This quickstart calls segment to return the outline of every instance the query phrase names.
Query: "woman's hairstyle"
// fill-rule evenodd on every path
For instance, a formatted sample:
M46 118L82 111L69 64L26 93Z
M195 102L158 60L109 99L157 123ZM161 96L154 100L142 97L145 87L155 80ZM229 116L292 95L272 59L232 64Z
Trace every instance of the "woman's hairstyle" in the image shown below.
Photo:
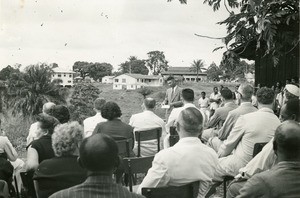
M120 107L116 104L118 103L112 102L108 102L102 107L101 112L102 117L108 120L113 120L114 118L118 118L122 115Z
M50 110L48 114L58 119L61 124L68 122L70 119L70 113L68 108L62 105L56 105L54 106L53 106Z
M74 153L81 143L83 138L83 129L81 125L77 122L72 122L59 125L55 127L54 132L52 136L52 147L56 156L58 157L62 156L66 156L73 155Z
M47 130L48 132L48 134L52 134L54 129L59 123L59 122L55 117L42 113L41 113L36 116L36 121L40 123L40 128L45 131Z

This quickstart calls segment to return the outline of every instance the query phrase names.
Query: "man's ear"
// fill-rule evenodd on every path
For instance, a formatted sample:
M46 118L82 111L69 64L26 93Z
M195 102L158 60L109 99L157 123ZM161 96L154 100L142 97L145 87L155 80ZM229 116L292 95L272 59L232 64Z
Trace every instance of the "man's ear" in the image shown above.
M84 167L80 158L79 156L77 159L77 162L81 168L85 168Z

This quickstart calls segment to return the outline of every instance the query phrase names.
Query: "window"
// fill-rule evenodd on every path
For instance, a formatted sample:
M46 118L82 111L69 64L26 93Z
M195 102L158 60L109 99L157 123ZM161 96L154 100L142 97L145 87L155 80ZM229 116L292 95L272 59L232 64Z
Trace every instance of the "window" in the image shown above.
M117 87L117 85L114 86Z
M122 83L126 83L126 79L122 79Z
M58 74L58 77L61 77L61 74Z
M51 75L54 77L55 77L55 75Z
M143 78L142 80L141 78L141 82L144 82Z
M69 77L71 78L72 76L70 73Z
M131 88L133 88L133 85L131 85Z
M186 81L190 81L190 78L186 78Z
M66 74L64 74L64 77L66 77Z
M69 83L73 82L69 80L68 83Z
M139 82L139 79L137 79L137 82Z
M147 80L150 82L151 82L151 79Z
M119 82L119 79L115 79L115 82Z

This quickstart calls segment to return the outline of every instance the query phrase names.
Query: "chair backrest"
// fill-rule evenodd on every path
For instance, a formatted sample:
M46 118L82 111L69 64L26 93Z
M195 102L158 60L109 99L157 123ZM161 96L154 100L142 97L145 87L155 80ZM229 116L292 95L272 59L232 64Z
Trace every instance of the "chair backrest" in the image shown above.
M195 182L181 186L173 186L154 188L142 188L142 195L143 195L147 198L160 198L164 197L181 198L197 198L199 190L199 182Z
M175 126L171 126L170 128L170 132L169 141L170 147L174 146L179 140L179 136Z
M0 197L4 197L5 198L10 197L8 185L6 181L4 180L0 180Z
M143 157L125 158L123 159L123 163L124 173L128 174L129 175L128 180L129 178L129 186L131 193L132 191L132 176L133 174L142 173L147 173L148 169L151 168L153 159L154 159L154 156L149 156L151 157Z
M171 126L170 129L170 135L178 135L178 133L175 126Z
M157 152L161 151L160 150L160 139L162 132L162 128L160 127L158 128L156 128L147 130L139 131L135 131L135 136L136 140L138 143L138 152L137 156L140 157L141 149L140 147L141 141L155 140L156 138L157 142Z
M263 148L267 143L268 142L264 142L260 143L255 143L253 151L253 157L255 157Z
M130 155L133 145L133 141L130 137L130 139L120 140L116 141L118 147L119 153L120 156L123 157L130 157Z
M27 192L28 197L36 198L36 194L33 181L33 177L34 171L30 171L26 172L20 172L20 174L22 181L24 187Z

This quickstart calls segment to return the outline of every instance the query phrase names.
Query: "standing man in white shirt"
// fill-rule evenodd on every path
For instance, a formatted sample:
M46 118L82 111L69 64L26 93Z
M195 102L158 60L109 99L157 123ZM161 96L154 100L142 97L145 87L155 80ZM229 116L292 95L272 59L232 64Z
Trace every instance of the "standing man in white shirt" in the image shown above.
M219 106L221 102L221 95L219 91L218 92L218 87L214 87L213 92L214 93L211 93L209 102L211 103L210 106L210 117L213 116L213 115L215 111Z
M201 96L199 100L198 99L198 103L200 110L202 113L204 117L203 125L206 126L206 124L209 118L209 111L208 109L210 104L209 99L210 98L206 97L206 92L202 91L204 92L201 92Z
M145 187L181 186L196 181L200 181L198 197L204 197L212 180L218 162L217 155L212 149L202 143L198 137L202 133L203 127L203 119L200 111L193 107L188 107L180 112L176 126L180 138L179 142L172 147L162 150L155 155L152 165L143 181L139 187L137 193L141 193L141 189Z
M94 110L96 113L96 115L85 119L83 122L84 130L84 136L85 138L91 136L94 130L98 123L102 122L106 122L107 120L102 117L101 114L101 109L104 105L106 102L107 101L103 98L97 98L94 102Z
M162 141L166 134L165 127L165 122L159 117L154 113L154 110L156 105L156 101L152 98L146 98L143 102L142 106L143 112L136 114L132 115L130 119L129 124L130 125L134 128L134 131L138 131L151 129L158 128L158 127L162 128L162 135L161 139ZM140 147L141 145L141 157L152 156L156 154L157 152L157 140L149 140L147 141L142 141ZM135 142L135 145L133 150L137 155L137 142Z

